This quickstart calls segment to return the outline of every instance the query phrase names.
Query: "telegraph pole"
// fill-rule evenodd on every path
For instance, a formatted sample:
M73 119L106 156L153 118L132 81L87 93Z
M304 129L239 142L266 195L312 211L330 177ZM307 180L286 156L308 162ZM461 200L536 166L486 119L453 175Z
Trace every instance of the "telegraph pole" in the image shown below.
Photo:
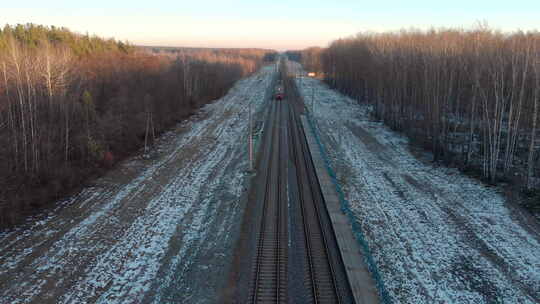
M251 106L251 102L249 102L248 107L249 131L248 129L248 133L249 132L248 136L249 154L249 170L252 171L253 171L253 145L252 130L253 128L252 123Z
M312 87L312 103L311 101L312 105L312 115L314 118L315 113L314 112L314 99L315 89L316 88Z

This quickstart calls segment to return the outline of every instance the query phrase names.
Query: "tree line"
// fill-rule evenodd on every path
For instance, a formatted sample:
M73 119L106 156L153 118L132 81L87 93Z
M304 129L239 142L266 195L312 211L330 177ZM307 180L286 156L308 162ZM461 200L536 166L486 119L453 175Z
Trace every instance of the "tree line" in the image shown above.
M152 54L125 42L74 33L64 28L27 24L4 27L0 32L0 228L19 222L27 214L78 187L89 177L99 174L140 147L150 145L158 134L191 114L199 107L224 95L235 81L255 71L261 66L268 51L254 50L237 52L230 50L225 52L208 50L179 54L160 55Z
M372 105L374 115L395 130L403 131L416 143L432 151L435 160L458 166L468 172L475 173L490 182L507 181L530 190L536 189L537 197L540 184L540 137L538 133L540 104L540 32L527 32L501 33L482 25L473 30L434 29L427 31L410 30L390 33L360 33L354 37L333 41L328 48L322 49L313 48L302 51L299 59L308 70L321 72L330 86L359 101Z

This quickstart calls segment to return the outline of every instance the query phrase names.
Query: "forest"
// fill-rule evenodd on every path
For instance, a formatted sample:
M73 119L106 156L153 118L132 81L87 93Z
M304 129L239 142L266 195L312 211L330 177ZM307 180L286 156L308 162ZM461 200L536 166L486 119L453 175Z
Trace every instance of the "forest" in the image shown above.
M0 32L0 228L18 223L28 215L80 187L88 178L100 175L119 161L142 147L148 147L159 134L193 113L197 108L224 95L235 81L252 73L273 57L273 51L256 49L232 50L195 49L181 52L154 52L120 41L75 33L65 28L43 26L31 24L6 25Z
M508 185L521 194L527 206L536 212L540 211L540 137L538 133L540 104L540 32L526 32L502 33L481 25L472 30L434 29L426 31L410 30L387 33L360 33L353 37L333 41L327 48L311 48L291 54L293 59L300 60L307 71L318 73L329 86L358 101L369 105L375 118L382 121L391 128L407 135L413 143L432 152L434 161L458 168L491 184Z

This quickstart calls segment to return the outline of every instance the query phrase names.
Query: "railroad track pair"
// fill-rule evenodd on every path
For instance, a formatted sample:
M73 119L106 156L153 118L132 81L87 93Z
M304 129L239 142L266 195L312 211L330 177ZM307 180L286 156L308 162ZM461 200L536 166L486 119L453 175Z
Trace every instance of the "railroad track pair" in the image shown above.
M258 232L257 249L254 266L253 283L250 299L250 303L287 303L289 298L288 280L303 280L309 303L346 303L350 298L350 291L340 267L343 267L335 242L334 232L330 223L302 127L296 110L285 101L273 103L271 114L270 155L267 155L268 167L266 171L266 181L260 226ZM297 201L300 212L297 217L301 219L301 232L303 243L304 276L300 278L288 278L287 266L288 260L288 198L285 191L287 176L295 178L297 186ZM291 159L295 167L295 174L289 176L287 165ZM286 155L289 150L290 159Z

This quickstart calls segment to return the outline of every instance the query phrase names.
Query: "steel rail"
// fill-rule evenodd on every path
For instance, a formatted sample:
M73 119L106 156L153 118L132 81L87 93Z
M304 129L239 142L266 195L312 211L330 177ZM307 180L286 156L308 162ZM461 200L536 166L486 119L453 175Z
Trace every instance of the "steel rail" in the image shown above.
M252 303L279 303L282 299L283 292L282 287L283 282L281 277L283 264L282 249L281 227L283 223L280 192L281 186L279 181L281 172L281 144L280 127L281 117L280 110L281 104L273 104L272 131L270 141L270 153L269 157L262 215L257 249L256 264L253 292L251 299ZM275 266L274 273L270 273L270 279L264 271L265 266ZM275 293L274 298L268 299L264 297L265 292ZM274 243L274 249L269 252L267 249L268 242ZM277 159L277 172L271 169ZM275 201L269 200L274 189ZM268 214L272 215L272 210L275 219L268 218ZM267 265L272 262L275 265ZM275 223L268 223L273 220ZM276 188L272 188L275 184Z
M301 207L303 228L305 239L306 251L313 298L314 303L319 303L326 302L322 299L322 292L326 297L330 296L331 303L343 303L336 282L335 270L330 259L328 244L325 235L320 212L320 208L317 206L316 197L321 196L320 192L316 191L319 186L318 181L311 178L308 164L311 160L304 143L305 135L300 128L295 108L291 107L290 115L291 125L291 139L295 163L297 168L296 172L298 184L309 189L308 192L311 196L311 205L308 197L306 202L303 191L299 188L299 202ZM321 279L329 280L331 284L330 290L322 290ZM318 233L322 244L314 244L315 241L313 232ZM314 252L314 245L322 246L324 252ZM324 261L314 258L316 254L323 255ZM322 269L320 268L329 270L327 274L317 272ZM308 211L308 208L313 208L313 210ZM299 172L302 167L303 172ZM306 173L304 178L302 173ZM322 265L315 265L319 263ZM328 294L329 291L332 295Z

